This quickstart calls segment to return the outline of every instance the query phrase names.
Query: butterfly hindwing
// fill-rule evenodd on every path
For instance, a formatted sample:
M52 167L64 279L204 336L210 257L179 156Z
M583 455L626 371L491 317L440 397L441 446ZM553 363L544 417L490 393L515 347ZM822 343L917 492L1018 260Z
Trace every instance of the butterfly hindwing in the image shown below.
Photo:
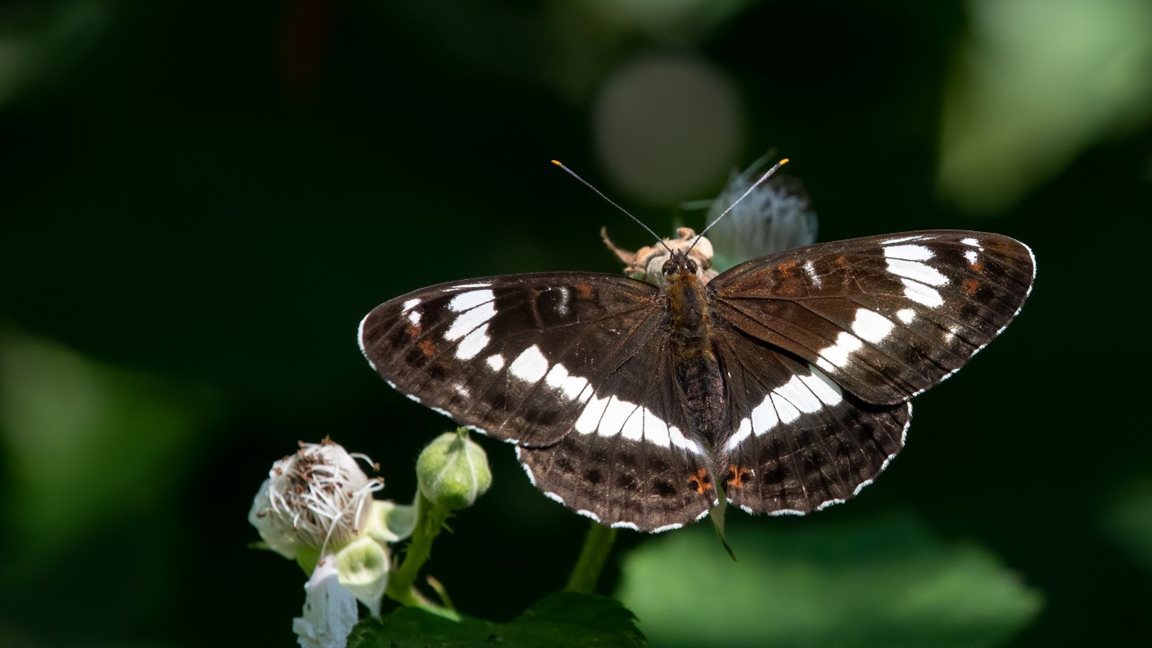
M727 434L717 442L718 474L728 500L749 513L806 513L850 498L873 479L903 447L904 434L910 419L910 404L868 405L842 389L818 368L790 354L735 332L718 337L727 376Z
M744 263L709 282L716 316L752 336L791 352L818 366L843 387L865 401L880 404L898 404L946 378L1003 330L1020 308L1029 291L1034 274L1034 262L1029 248L1010 238L996 234L940 230L870 237L808 246Z
M649 345L609 374L588 404L572 432L557 444L542 448L518 448L518 456L535 485L550 497L606 525L658 532L687 524L704 515L718 500L713 476L711 453L693 434L685 403L677 382L652 378L670 374L670 358L664 337L654 336Z

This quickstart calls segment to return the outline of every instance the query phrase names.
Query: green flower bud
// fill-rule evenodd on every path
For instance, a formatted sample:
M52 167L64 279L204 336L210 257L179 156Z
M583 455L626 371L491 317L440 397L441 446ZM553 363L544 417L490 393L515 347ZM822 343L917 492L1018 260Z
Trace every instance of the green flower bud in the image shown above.
M453 433L446 433L438 437L421 452L417 464L417 475L422 495L433 503L449 510L459 510L469 506L490 487L492 478L485 451L468 437L467 429L461 428Z

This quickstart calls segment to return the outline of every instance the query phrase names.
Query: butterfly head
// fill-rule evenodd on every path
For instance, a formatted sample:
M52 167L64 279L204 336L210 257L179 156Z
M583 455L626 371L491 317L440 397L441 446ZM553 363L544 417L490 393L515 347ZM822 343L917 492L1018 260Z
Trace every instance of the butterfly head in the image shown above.
M691 228L682 227L677 229L677 237L664 239L660 245L646 246L634 252L623 250L614 245L603 229L601 233L604 242L626 266L625 273L634 278L659 286L667 286L680 270L686 271L705 283L718 274L712 268L713 249L709 240L696 234ZM687 267L690 260L691 270Z
M702 278L702 274L700 264L686 253L675 249L663 264L661 270L661 274L665 283L672 283L678 280L682 280L688 277Z

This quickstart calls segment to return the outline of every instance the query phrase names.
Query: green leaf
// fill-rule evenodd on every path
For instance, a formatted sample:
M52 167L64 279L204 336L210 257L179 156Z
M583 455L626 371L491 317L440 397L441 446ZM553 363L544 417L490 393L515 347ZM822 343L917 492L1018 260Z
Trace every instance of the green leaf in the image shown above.
M1110 503L1103 510L1103 528L1105 535L1147 569L1152 570L1152 481L1133 481L1119 487L1105 499Z
M614 600L592 595L563 592L544 597L510 623L503 624L467 617L455 622L412 607L399 608L379 621L366 621L358 625L349 640L350 648L390 647L395 648L434 646L443 647L490 646L613 647L644 646L643 634L636 628L634 615Z
M0 490L23 555L18 568L34 574L36 563L47 563L71 547L89 542L93 533L158 510L171 510L170 491L181 477L213 401L208 392L156 376L98 362L42 339L0 331L0 444L7 455L9 479ZM150 527L140 526L139 533L147 533Z
M1001 643L1035 617L1042 604L1040 594L1028 588L981 547L969 544L945 544L931 537L913 518L896 516L851 524L797 524L793 521L763 521L755 527L729 528L729 539L740 559L733 564L709 529L701 525L642 545L626 558L619 598L634 612L654 645L761 645L784 646L835 645L992 645Z
M938 186L947 201L974 213L990 215L1009 211L1025 196L1072 164L1083 150L1148 118L1152 88L1152 46L1147 25L1152 24L1152 3L1125 0L1098 0L1094 2L1005 2L998 0L973 0L965 5L971 32L954 54L954 67L945 85L937 175Z

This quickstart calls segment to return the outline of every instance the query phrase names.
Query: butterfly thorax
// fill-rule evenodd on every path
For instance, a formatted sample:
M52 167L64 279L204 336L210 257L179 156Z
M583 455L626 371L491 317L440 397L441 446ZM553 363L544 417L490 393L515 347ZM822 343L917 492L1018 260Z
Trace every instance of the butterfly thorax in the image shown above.
M698 279L696 262L680 252L675 252L664 264L662 273L666 283L665 293L667 300L667 307L669 330L673 347L678 357L695 357L712 354L709 343L710 319L704 284Z
M694 430L711 445L717 437L723 410L723 382L711 339L712 325L705 285L700 279L696 262L682 253L676 251L664 265L663 274L667 284L664 292L667 300L667 321L672 359L680 389L687 403Z

